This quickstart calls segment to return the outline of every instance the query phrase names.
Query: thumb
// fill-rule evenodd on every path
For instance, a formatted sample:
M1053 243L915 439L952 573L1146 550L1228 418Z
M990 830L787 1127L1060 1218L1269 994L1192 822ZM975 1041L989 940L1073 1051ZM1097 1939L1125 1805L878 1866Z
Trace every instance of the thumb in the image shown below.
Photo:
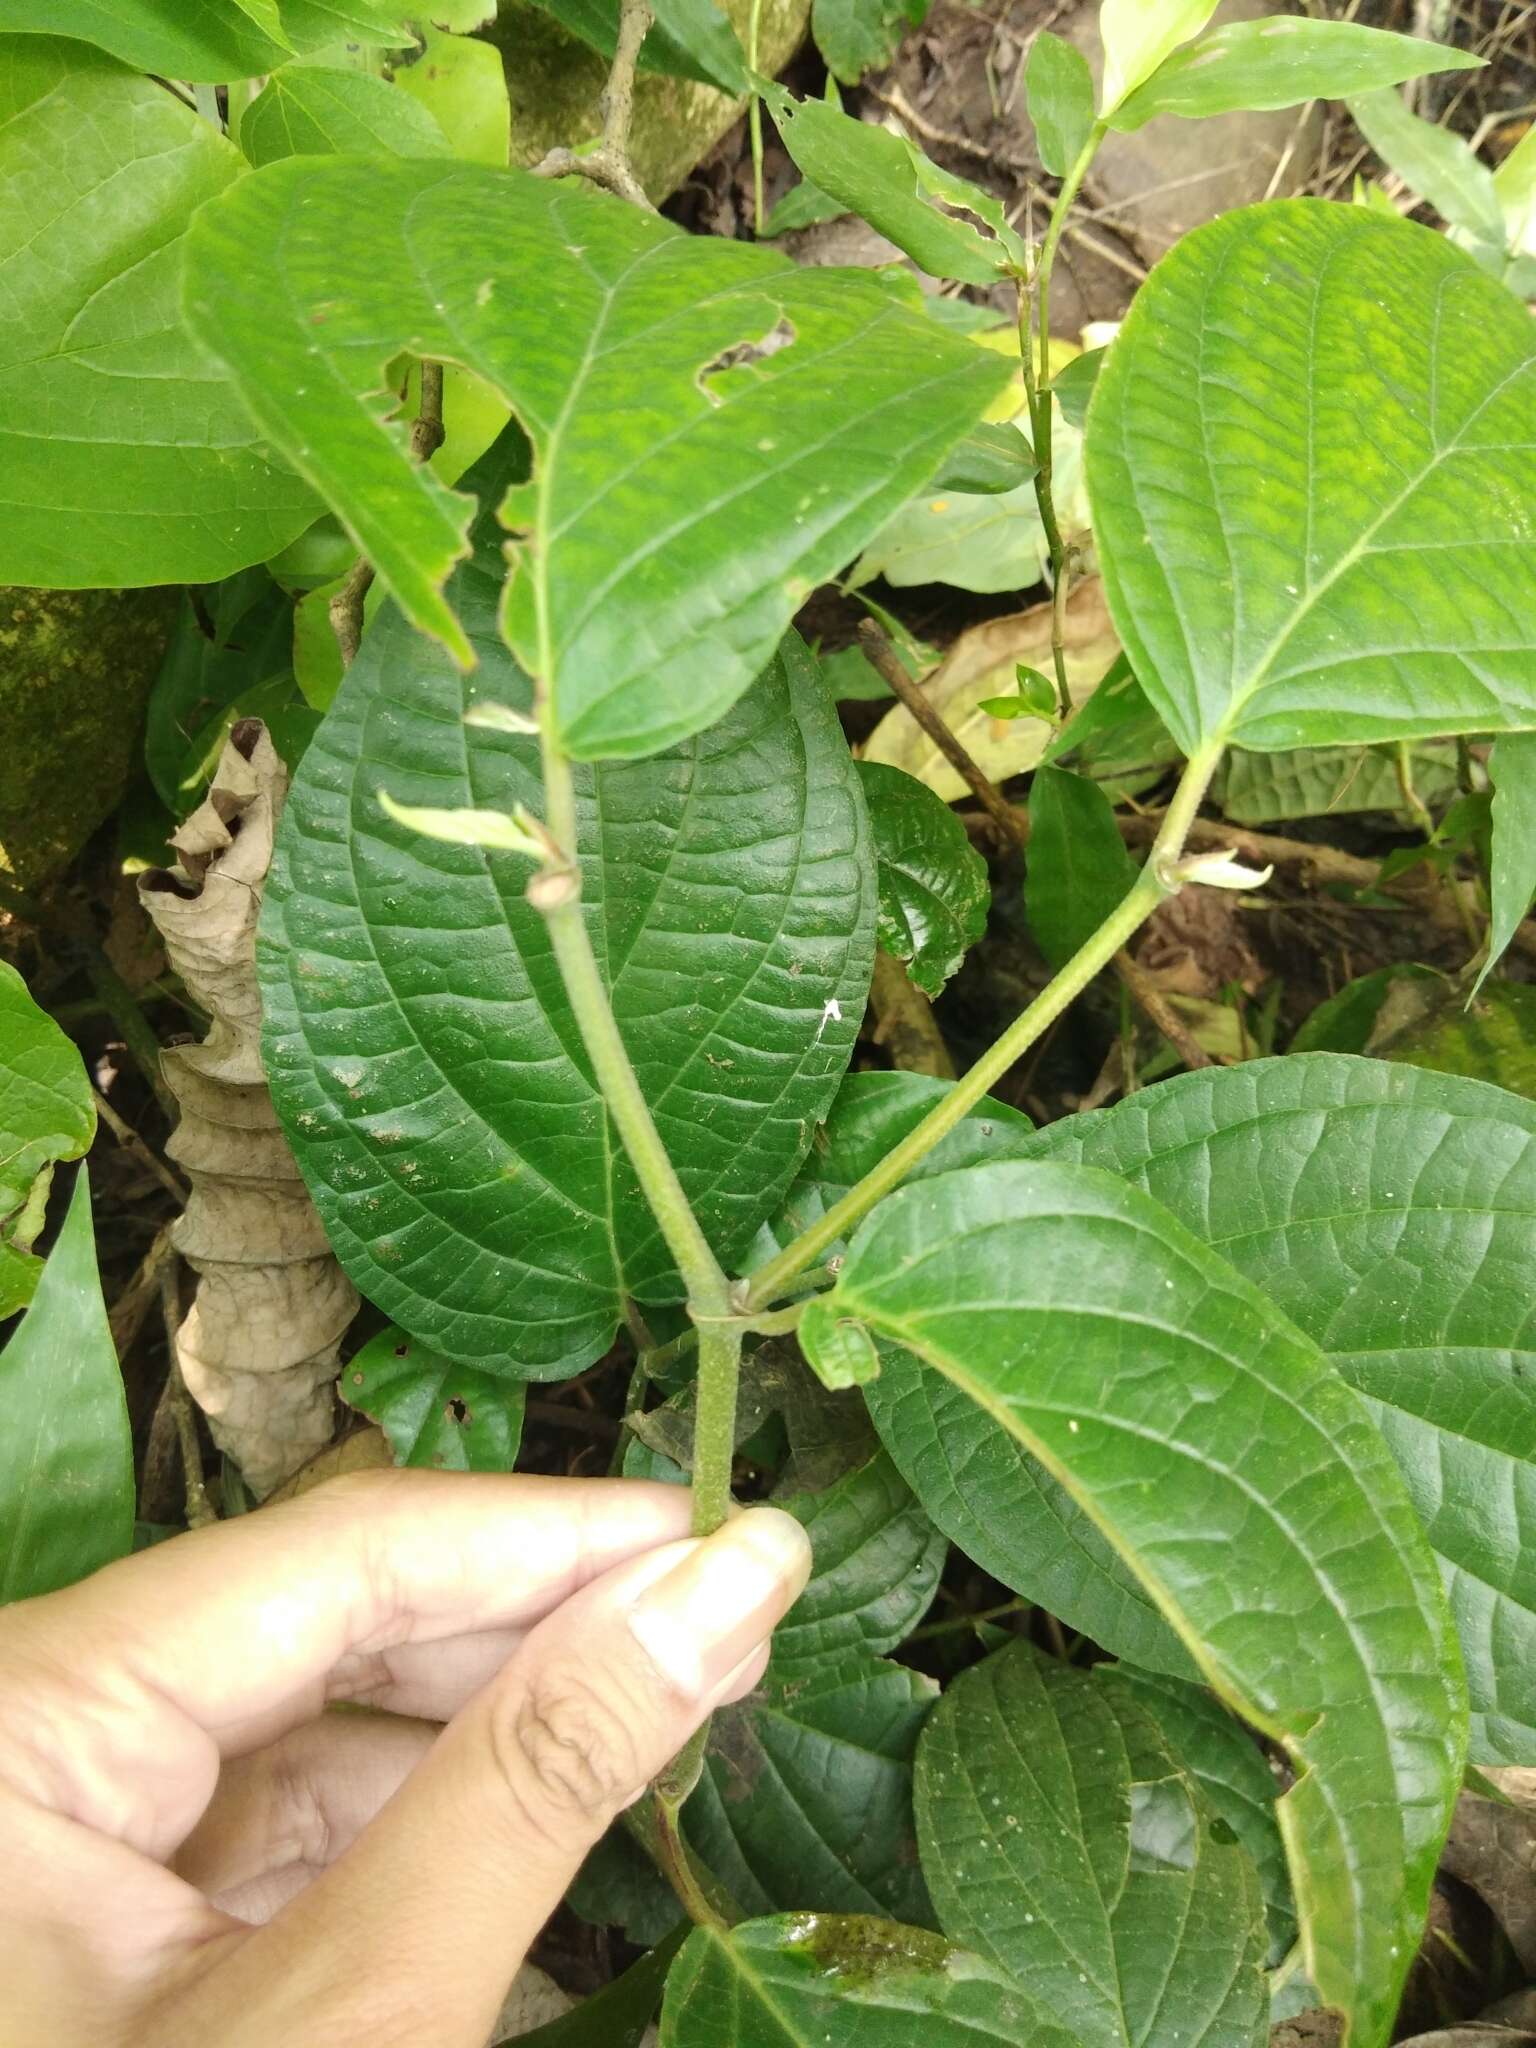
M592 1846L721 1702L743 1695L762 1673L769 1633L801 1593L811 1571L810 1542L798 1521L776 1509L755 1507L706 1540L670 1544L617 1568L573 1598L529 1634L495 1680L461 1710L424 1761L349 1851L290 1908L227 1954L213 1975L233 1971L218 2000L229 2048L247 2036L228 2032L230 2014L249 2015L250 2041L287 2040L292 2048L363 2037L403 2048L481 2048L513 1973Z

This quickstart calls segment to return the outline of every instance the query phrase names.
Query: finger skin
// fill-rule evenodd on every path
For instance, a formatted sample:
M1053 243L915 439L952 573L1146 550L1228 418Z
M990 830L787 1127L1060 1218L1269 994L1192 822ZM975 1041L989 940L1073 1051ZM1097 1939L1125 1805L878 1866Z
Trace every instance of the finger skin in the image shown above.
M690 1506L683 1488L629 1481L549 1479L519 1475L379 1471L345 1477L283 1506L176 1539L100 1571L76 1587L0 1611L0 1785L162 1861L186 1836L212 1797L221 1757L242 1756L316 1717L328 1698L361 1695L378 1704L424 1704L423 1664L453 1639L490 1638L479 1650L440 1651L468 1689L524 1631L611 1567L686 1534Z
M180 2048L217 2037L221 2048L298 2048L365 2039L371 2048L481 2048L515 1968L597 1839L715 1707L761 1672L767 1635L800 1592L810 1568L809 1546L799 1526L770 1508L744 1514L707 1543L677 1543L616 1569L531 1630L504 1670L465 1707L372 1825L301 1898L253 1934L215 1937L188 1959L185 1977L153 2016L155 2048Z

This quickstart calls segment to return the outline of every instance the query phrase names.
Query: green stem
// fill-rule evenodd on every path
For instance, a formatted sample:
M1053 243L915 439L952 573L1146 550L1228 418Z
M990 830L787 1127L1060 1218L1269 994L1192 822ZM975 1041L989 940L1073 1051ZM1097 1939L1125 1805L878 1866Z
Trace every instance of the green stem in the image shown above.
M1106 131L1102 123L1096 123L1065 179L1056 200L1032 280L1031 293L1022 297L1020 311L1020 351L1037 464L1035 487L1042 525L1050 552L1055 603L1053 609L1053 661L1063 715L1070 715L1071 697L1065 664L1064 613L1070 567L1054 502L1053 485L1053 399L1051 394L1050 329L1050 294L1053 266L1067 218ZM1035 366L1035 342L1031 327L1032 318L1038 331L1038 372Z
M765 217L764 182L764 160L761 99L754 89L749 104L749 128L753 169L754 213L754 235L760 239L763 233ZM757 75L759 59L761 0L751 0L748 22L748 65L753 77Z
M837 1243L973 1110L991 1088L1091 982L1180 883L1171 874L1223 750L1223 740L1208 741L1189 761L1139 879L1112 915L1035 1000L922 1121L815 1224L751 1276L745 1298L748 1310L777 1298L798 1273Z
M739 1323L699 1321L699 1351L693 1436L692 1532L700 1537L712 1535L726 1520L730 1510L742 1337Z

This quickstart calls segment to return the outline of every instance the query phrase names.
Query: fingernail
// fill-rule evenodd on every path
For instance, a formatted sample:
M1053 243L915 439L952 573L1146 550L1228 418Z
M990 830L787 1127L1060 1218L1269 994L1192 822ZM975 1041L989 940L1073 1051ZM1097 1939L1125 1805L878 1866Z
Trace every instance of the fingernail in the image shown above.
M642 1594L629 1614L630 1628L655 1665L673 1686L690 1697L703 1698L724 1682L766 1637L802 1592L812 1569L811 1543L799 1521L777 1509L757 1506L740 1515L698 1546L673 1571Z

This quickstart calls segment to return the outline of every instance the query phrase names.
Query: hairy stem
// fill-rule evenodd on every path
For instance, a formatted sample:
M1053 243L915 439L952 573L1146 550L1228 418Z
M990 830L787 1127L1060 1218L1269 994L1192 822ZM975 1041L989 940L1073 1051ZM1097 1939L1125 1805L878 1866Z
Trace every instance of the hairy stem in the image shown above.
M738 1323L700 1320L693 1440L692 1533L707 1537L721 1527L729 1515L743 1331Z
M972 1111L990 1089L1120 951L1156 908L1180 887L1173 870L1223 749L1220 741L1208 743L1190 759L1142 873L1121 904L1077 954L919 1125L813 1226L751 1276L745 1299L749 1309L775 1299L794 1277L843 1237Z

